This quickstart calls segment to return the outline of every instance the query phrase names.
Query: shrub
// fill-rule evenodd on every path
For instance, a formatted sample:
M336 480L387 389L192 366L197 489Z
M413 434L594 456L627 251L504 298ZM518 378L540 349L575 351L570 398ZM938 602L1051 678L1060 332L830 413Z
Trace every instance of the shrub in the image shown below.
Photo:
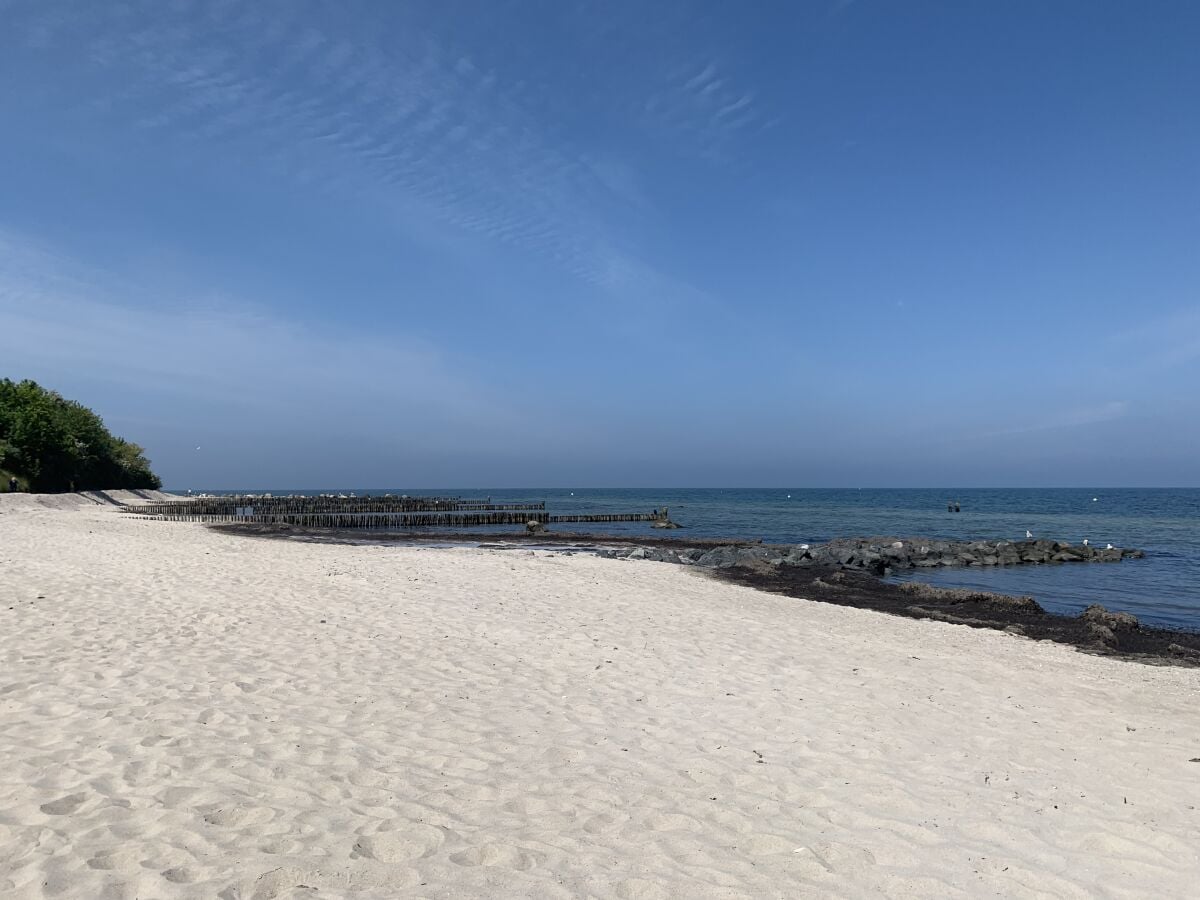
M28 380L18 382L4 379L0 381L0 470L14 474L33 491L43 493L79 490L160 488L162 482L152 471L141 447L110 434L97 414L77 402L71 401Z

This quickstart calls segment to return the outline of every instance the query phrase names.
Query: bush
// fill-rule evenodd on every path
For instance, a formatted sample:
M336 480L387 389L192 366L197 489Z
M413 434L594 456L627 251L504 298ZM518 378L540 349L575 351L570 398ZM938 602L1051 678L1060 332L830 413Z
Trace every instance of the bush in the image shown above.
M152 471L142 448L111 434L99 416L79 403L67 400L29 380L19 383L4 378L0 383L0 469L17 477L32 491L44 493L83 490L160 488L162 482Z

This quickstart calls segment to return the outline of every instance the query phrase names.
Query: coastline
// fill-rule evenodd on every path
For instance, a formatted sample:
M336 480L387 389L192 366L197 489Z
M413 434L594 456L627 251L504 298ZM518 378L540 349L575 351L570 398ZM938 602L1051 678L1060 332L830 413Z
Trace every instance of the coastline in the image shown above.
M823 895L1183 896L1200 875L1196 669L1142 666L991 631L779 596L668 565L544 551L253 541L196 525L126 520L100 505L60 509L0 498L0 546L7 603L0 604L0 758L0 891L16 896L362 896L713 897Z
M849 566L830 565L841 546L859 551L867 541L842 539L812 550L820 556L801 565L780 564L779 559L794 553L797 547L727 539L665 536L633 537L569 532L485 534L465 532L426 533L305 528L287 525L218 524L206 527L235 536L343 545L471 546L499 550L523 546L568 553L589 552L608 558L646 560L695 566L722 580L794 598L876 611L887 614L1002 631L1029 639L1053 641L1090 653L1116 656L1152 664L1200 666L1200 632L1137 623L1136 618L1093 606L1076 617L1049 612L1031 598L980 591L886 582L863 568L861 557ZM890 538L874 539L871 545L888 544ZM1086 563L1111 566L1116 562Z

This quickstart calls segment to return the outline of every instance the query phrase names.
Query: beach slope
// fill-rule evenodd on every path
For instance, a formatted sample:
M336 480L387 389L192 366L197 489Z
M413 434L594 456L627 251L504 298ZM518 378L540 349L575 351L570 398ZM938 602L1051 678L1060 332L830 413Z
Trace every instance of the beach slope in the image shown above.
M134 898L413 897L1184 897L1200 880L1200 670L1122 662L999 633L787 598L721 582L679 566L533 551L346 546L246 539L195 525L125 519L107 505L0 496L0 897Z

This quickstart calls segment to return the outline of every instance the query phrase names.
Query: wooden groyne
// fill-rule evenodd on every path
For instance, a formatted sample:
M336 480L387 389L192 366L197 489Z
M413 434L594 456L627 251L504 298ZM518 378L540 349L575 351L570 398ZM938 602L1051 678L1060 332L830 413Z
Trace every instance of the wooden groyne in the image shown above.
M546 512L544 501L502 504L487 500L435 497L420 498L387 496L359 497L322 496L314 497L270 497L238 495L218 497L186 498L175 501L122 507L125 514L143 519L205 523L280 524L308 528L353 529L383 529L406 528L453 529L493 526L570 523L664 522L667 518L667 509L646 513L551 514Z
M122 511L139 515L173 518L183 515L200 516L293 515L368 513L391 514L423 512L508 511L545 510L544 501L525 503L494 504L488 500L466 500L440 497L424 498L386 496L357 497L309 496L266 497L247 495L232 495L218 497L189 498L172 501L125 506Z

